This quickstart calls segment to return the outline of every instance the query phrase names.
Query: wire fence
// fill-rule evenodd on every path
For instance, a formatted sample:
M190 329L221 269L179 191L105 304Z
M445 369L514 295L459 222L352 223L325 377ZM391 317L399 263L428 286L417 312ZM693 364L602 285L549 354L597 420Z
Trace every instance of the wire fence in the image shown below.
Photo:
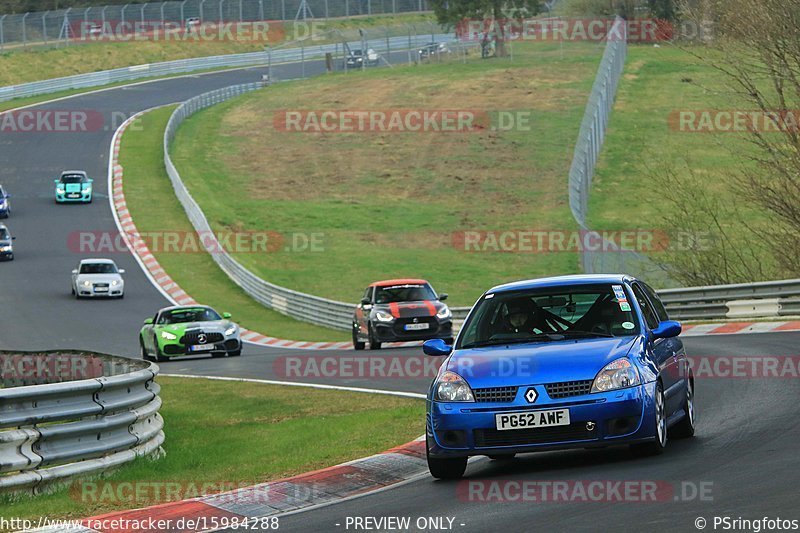
M68 44L81 41L85 33L101 32L110 26L129 28L133 35L171 24L183 27L197 25L263 21L282 21L337 18L370 15L420 12L429 10L427 0L174 0L163 2L150 2L130 4L9 14L0 16L0 52L7 48L40 45Z
M579 226L586 233L584 240L604 243L600 249L585 249L581 251L581 266L584 273L625 273L646 279L661 286L675 286L664 271L655 261L635 251L622 248L588 227L587 219L592 183L596 165L602 149L619 82L623 72L628 49L627 36L627 24L623 19L617 18L613 29L609 33L604 52L582 121L569 174L569 200L572 213Z

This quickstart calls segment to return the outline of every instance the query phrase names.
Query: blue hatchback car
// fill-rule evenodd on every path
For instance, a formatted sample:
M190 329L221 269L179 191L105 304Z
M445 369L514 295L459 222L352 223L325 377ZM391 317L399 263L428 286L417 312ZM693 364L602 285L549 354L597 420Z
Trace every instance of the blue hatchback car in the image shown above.
M447 356L428 393L426 434L428 466L433 478L454 479L463 476L469 456L484 455L496 460L509 459L522 452L629 445L638 453L661 454L666 446L668 430L670 437L689 437L695 435L694 382L680 335L681 324L670 320L660 299L646 283L625 275L582 275L540 279L501 285L484 293L469 313L453 347L440 340L429 340L422 346L426 355Z

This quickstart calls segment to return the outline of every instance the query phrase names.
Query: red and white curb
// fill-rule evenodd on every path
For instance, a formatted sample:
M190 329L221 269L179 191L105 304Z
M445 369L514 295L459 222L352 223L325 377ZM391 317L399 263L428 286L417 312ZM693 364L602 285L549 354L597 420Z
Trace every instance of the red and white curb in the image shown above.
M96 533L148 531L147 524L162 521L170 532L210 531L239 524L256 522L283 514L327 505L409 482L427 473L424 436L411 442L379 454L320 470L232 491L138 509L114 512L80 520L81 526L72 526L69 531L98 532ZM42 532L64 531L64 527L48 527L32 530Z
M683 324L681 336L684 337L714 335L733 335L759 333L767 333L793 331L800 331L800 320L791 320L793 321L770 322L733 322L710 324Z
M109 197L116 224L127 246L153 285L171 302L176 305L193 305L198 303L179 286L161 266L142 239L130 239L139 233L127 207L123 189L123 168L119 163L119 156L122 137L125 131L133 121L151 110L145 110L129 118L117 130L112 140L109 162ZM254 344L279 348L313 350L332 350L353 349L352 342L322 342L296 341L276 338L243 328L241 336L243 341ZM386 343L387 347L408 347L421 346L420 342Z

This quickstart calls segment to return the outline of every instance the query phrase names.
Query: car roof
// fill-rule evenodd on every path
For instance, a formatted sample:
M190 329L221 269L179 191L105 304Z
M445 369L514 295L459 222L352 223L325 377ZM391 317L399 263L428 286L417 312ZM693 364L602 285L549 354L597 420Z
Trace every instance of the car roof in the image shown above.
M554 287L563 287L573 285L580 285L614 283L619 284L635 280L634 278L625 274L585 274L581 275L572 275L541 278L514 282L496 286L488 290L487 293L496 293L510 291Z
M94 263L111 264L115 264L113 260L109 259L99 258L90 258L86 259L82 259L79 264Z
M382 287L398 285L413 284L429 284L429 282L423 279L413 279L410 278L406 279L395 279L372 282L369 287Z
M214 310L210 306L198 304L194 305L183 305L169 306L161 309L157 312L160 313L170 311L185 309L191 309L204 308Z
M68 171L63 171L61 174L62 176L75 174L80 175L87 176L87 172L80 170L66 170Z

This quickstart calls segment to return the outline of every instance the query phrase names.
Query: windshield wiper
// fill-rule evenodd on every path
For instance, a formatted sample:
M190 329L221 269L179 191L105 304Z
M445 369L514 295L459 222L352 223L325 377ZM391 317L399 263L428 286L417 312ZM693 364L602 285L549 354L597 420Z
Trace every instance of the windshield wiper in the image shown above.
M609 338L614 338L615 336L611 334L598 332L580 331L575 331L567 330L559 333L559 334L567 336L571 335L580 336L587 336Z
M522 339L491 339L482 341L478 341L473 343L461 346L461 349L466 349L490 346L518 344L542 341L550 341L559 340L552 337L560 335L559 333L551 333L549 334L542 334L536 335Z

